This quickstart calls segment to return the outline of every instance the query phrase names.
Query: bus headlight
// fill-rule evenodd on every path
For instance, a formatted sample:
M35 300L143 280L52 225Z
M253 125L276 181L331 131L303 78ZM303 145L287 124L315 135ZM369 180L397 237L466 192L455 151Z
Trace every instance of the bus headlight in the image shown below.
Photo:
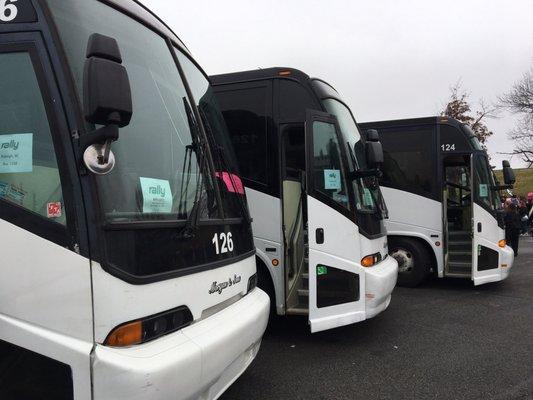
M382 259L381 253L374 253L376 254L369 255L364 257L361 261L361 265L364 267L371 267L375 265L381 261Z
M124 347L146 343L183 328L191 324L193 320L192 312L186 306L182 306L175 309L121 325L112 330L104 342L104 345L112 347Z

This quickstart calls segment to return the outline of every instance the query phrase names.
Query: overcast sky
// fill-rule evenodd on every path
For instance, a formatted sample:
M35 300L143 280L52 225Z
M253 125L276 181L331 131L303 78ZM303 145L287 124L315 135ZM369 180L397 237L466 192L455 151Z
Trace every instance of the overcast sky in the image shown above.
M221 1L195 0L191 2L163 0L142 0L145 4L165 20L183 41L208 74L213 74L279 66L298 68L312 76L321 78L334 85L350 106L359 122L387 119L429 116L438 114L449 97L449 88L460 79L475 105L481 97L487 102L495 102L498 96L506 92L533 64L533 0L498 1L494 0L450 0L442 2L423 0L404 1L394 0L365 1L333 0L326 1L310 0L227 0ZM511 150L512 144L505 135L515 124L515 117L503 112L500 118L486 121L495 134L488 143L493 162L500 169L503 156L496 153ZM516 157L512 162L514 168L523 165Z

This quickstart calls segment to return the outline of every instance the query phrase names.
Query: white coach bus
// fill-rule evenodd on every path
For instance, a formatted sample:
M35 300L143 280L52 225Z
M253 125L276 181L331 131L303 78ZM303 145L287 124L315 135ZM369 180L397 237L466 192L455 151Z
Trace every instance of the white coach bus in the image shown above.
M256 356L268 319L269 297L256 287L255 249L244 192L225 177L232 160L210 150L215 139L226 135L208 81L180 40L158 18L137 2L128 0L0 0L0 235L1 239L0 280L0 399L150 399L215 399L239 376Z
M271 68L213 76L211 80L231 136L250 205L257 255L259 286L269 293L274 312L280 315L308 315L311 331L316 332L358 322L373 317L388 307L397 277L397 262L387 255L387 239L383 222L386 212L376 177L382 152L377 136L364 144L352 113L336 91L327 83L294 69Z
M378 130L384 153L383 177L379 180L389 209L389 219L386 224L389 237L389 252L399 262L399 285L416 286L432 273L438 277L470 278L475 285L502 280L507 277L513 264L514 256L512 249L506 245L500 191L514 185L514 174L507 161L503 162L505 182L503 186L496 182L486 153L469 127L452 118L442 117L424 118L375 122L361 124L362 129Z

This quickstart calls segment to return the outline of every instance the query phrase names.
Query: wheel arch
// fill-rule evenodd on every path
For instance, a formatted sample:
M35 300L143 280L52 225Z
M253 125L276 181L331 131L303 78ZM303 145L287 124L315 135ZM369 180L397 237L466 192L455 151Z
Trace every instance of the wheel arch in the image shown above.
M394 241L395 238L398 238L415 241L421 244L425 249L429 255L431 262L431 266L433 270L431 273L433 275L437 275L438 271L438 266L439 266L435 252L432 246L431 242L427 237L423 235L413 234L389 234L388 239L389 243ZM389 248L391 247L389 244Z
M274 299L271 298L271 303L276 311L277 310L278 296L276 292L275 277L271 268L269 267L270 263L270 259L263 253L258 250L256 252L256 258L257 272L259 281L261 281L261 278L268 279L268 283L271 289L270 293L266 293L270 296L274 296Z

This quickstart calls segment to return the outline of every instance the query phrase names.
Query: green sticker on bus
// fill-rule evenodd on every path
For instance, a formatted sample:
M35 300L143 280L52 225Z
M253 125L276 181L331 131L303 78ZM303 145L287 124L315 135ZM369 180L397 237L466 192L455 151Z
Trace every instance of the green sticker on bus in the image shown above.
M140 181L143 198L143 213L169 213L172 211L173 199L170 184L168 180L140 177Z
M325 266L320 265L318 266L317 267L317 276L326 275L328 272L327 267Z

